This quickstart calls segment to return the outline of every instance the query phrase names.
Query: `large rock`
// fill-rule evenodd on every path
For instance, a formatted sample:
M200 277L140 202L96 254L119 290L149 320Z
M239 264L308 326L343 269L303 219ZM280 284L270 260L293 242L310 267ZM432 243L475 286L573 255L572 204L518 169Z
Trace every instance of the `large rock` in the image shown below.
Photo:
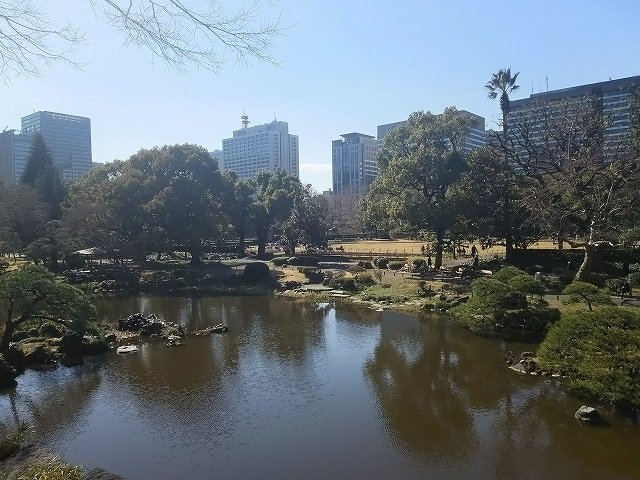
M24 354L24 360L25 364L47 364L54 363L57 358L57 348L50 345L46 342L42 341L26 341L16 344L17 348Z
M581 406L575 413L575 418L584 422L595 424L598 424L602 422L602 418L599 412L595 408L587 406Z
M0 388L12 386L16 385L15 378L17 377L18 373L4 358L2 354L0 354Z

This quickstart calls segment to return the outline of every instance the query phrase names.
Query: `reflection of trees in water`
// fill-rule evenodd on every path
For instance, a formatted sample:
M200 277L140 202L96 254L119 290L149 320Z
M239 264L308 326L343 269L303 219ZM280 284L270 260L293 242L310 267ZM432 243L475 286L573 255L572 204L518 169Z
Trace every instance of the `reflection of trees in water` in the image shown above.
M381 338L375 349L373 358L365 364L365 374L372 382L387 423L394 434L405 443L408 448L417 452L440 458L457 456L469 449L476 440L472 417L467 407L468 400L464 389L456 383L455 370L459 368L456 352L452 350L444 328L427 328L422 337L423 344L421 352L408 358L399 347L405 339Z
M95 394L102 381L101 360L88 360L84 365L69 367L60 367L50 371L29 376L28 390L24 390L19 386L14 390L0 396L8 399L10 412L5 412L11 416L14 423L21 421L27 421L37 437L68 428L73 428L74 424L83 422ZM1 413L5 414L4 408Z
M313 303L305 303L281 300L270 301L267 315L263 315L259 324L259 333L264 351L266 355L275 355L278 361L293 361L297 363L303 363L308 360L309 352L311 348L320 346L324 339L323 334L324 318L327 310Z
M359 306L347 303L337 303L335 306L336 318L340 320L346 321L351 324L368 325L375 325L379 323L382 316L382 312L377 312L373 310Z

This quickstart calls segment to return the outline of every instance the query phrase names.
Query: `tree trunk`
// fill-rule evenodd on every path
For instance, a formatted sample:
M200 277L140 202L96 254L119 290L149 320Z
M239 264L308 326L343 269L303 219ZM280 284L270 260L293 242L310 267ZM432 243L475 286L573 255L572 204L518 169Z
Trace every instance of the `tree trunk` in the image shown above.
M438 270L442 267L443 259L444 232L436 232L435 256L434 269Z
M593 266L596 261L601 251L601 247L594 242L594 230L593 225L590 227L589 238L585 245L585 255L583 261L576 274L574 281L583 281L586 275L593 270Z
M266 233L264 232L257 233L258 250L257 255L260 259L264 258L266 249L267 237Z
M505 230L504 228L505 242L505 261L510 262L513 257L514 245L512 227L512 210L509 186L509 182L508 178L503 190L504 220ZM510 108L508 95L505 100L502 96L501 99L501 103L503 130L503 135L506 142L508 128L507 121L507 117ZM507 175L510 170L509 159L504 154L504 170Z
M191 256L191 262L190 260L191 265L201 265L202 263L202 249L200 245L192 245L190 248L189 252Z
M244 225L240 225L237 230L238 238L238 244L237 248L238 254L244 256L245 252L245 230Z
M0 353L6 352L9 348L10 343L14 332L17 325L15 322L10 322L5 323L5 329L2 338L0 342Z

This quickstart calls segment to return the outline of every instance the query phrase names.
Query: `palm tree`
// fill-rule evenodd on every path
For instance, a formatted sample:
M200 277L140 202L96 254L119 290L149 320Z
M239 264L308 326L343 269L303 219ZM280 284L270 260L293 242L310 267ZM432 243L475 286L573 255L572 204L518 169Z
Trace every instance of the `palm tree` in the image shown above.
M504 134L506 132L507 128L506 118L510 110L510 101L509 94L516 91L520 88L516 83L519 71L512 76L510 66L509 68L501 69L496 73L492 74L492 78L490 80L485 86L488 92L488 97L491 99L496 99L500 93L500 107L502 112L503 132Z
M496 99L500 93L500 106L502 113L503 138L506 138L507 126L507 117L510 111L510 103L509 94L516 91L520 88L516 83L519 72L512 75L510 68L501 69L496 73L492 74L490 81L485 85L490 99ZM504 234L506 251L505 254L506 260L510 260L513 253L513 227L512 200L508 185L502 192L503 213L505 229ZM506 173L510 168L507 156L504 154L504 167Z

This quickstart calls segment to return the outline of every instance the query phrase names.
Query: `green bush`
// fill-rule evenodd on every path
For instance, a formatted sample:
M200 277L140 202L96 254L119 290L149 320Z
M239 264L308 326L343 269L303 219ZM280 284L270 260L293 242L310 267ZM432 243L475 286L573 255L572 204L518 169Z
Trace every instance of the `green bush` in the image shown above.
M354 276L354 279L358 288L363 289L371 286L377 283L373 276L367 272L362 272L364 273L359 273Z
M391 270L399 270L403 268L405 264L404 262L396 261L392 261L388 263L388 268Z
M353 265L348 268L348 272L354 274L361 273L366 271L366 269L358 265Z
M606 283L607 277L605 274L597 273L589 273L582 276L582 280L592 284L599 288L606 288Z
M424 259L420 258L416 259L415 259L411 262L412 264L412 270L414 271L418 271L422 268L427 265L427 263Z
M640 370L637 365L640 354L640 313L619 307L601 307L592 311L583 311L567 313L552 327L537 352L538 362L543 369L566 375L569 387L604 402L612 404L630 404L636 407L640 406Z
M360 267L366 269L373 269L374 267L372 263L368 261L358 261L357 264Z
M379 269L387 269L389 263L389 259L386 257L378 257L374 259L374 265Z
M295 266L318 266L319 262L318 258L314 256L302 256L298 257L294 256L287 259L287 264Z
M282 257L276 257L272 259L272 264L273 262L274 266L282 266L286 264L287 264L288 257L280 256Z
M247 281L251 282L255 282L260 281L269 277L270 275L270 270L267 264L262 262L255 262L247 264L244 268L243 274L243 278Z
M511 278L516 276L529 275L525 271L521 270L516 267L509 265L503 267L493 274L491 278L505 283Z
M590 283L578 281L574 281L565 288L562 293L570 297L564 302L569 303L578 303L584 301L591 311L593 305L612 305L613 303L610 296L605 292L594 285Z
M640 286L640 272L636 271L632 271L627 277L629 282L632 286Z
M329 283L329 287L336 289L351 291L357 291L357 286L354 277L343 275L333 278Z
M316 267L298 267L298 271L304 275L312 282L316 283L322 281L323 277L324 277L321 271Z

